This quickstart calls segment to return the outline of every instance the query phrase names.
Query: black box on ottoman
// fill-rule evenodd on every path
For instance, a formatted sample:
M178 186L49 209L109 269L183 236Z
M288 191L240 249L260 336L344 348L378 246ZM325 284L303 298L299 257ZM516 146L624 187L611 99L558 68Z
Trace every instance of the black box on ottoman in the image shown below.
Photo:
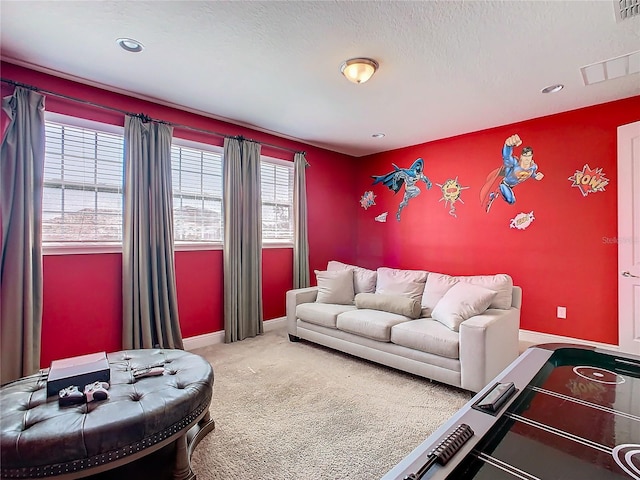
M106 382L110 382L110 371L107 357L105 352L99 352L85 355L52 361L47 380L47 396L57 395L60 390L73 385L77 386L80 391L84 390L85 385L99 381Z

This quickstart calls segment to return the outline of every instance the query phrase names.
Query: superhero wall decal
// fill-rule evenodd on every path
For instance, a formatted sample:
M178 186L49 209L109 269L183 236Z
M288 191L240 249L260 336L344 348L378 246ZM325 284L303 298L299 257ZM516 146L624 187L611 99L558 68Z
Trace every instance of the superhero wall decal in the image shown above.
M363 195L360 200L360 204L362 208L367 209L370 207L375 205L375 199L376 195L371 191L366 191Z
M538 166L533 160L533 151L532 147L528 146L523 147L519 157L514 155L514 147L519 147L523 142L517 134L507 138L503 146L502 153L503 165L490 172L480 193L480 199L483 209L488 213L494 200L499 197L511 205L516 202L516 198L513 189L519 184L531 178L539 181L545 176L538 170Z
M502 162L487 175L483 183L480 178L480 202L483 212L489 213L494 201L499 198L510 206L516 204L516 187L529 179L542 180L544 175L534 161L534 152L532 146L524 146L518 133L507 137L502 146ZM393 170L383 175L372 175L373 180L372 185L382 184L396 194L402 190L403 196L396 210L396 220L400 222L402 213L412 200L421 194L420 182L426 185L426 189L431 190L432 181L425 175L423 158L418 158L407 168L402 168L392 163ZM593 193L604 192L609 180L601 168L592 168L587 163L580 170L576 169L574 174L567 179L584 197ZM457 218L456 206L465 203L461 197L464 190L477 187L462 186L457 177L450 176L443 183L435 183L441 190L441 196L438 201L443 202L450 215ZM534 211L529 208L510 219L509 228L517 230L526 230L535 220ZM360 199L360 205L366 210L376 205L374 190L367 190ZM383 222L387 221L387 213L373 212L375 222ZM447 159L443 159L440 166L460 168L460 164L455 162L445 163ZM426 202L421 202L424 207Z
M454 179L448 179L442 184L435 183L441 188L442 196L439 201L445 201L445 207L449 205L449 214L457 219L455 202L459 202L465 204L461 197L462 191L469 188L461 185L458 181L458 176Z
M372 176L374 185L381 183L395 193L398 193L404 186L404 193L403 198L398 207L396 214L397 221L400 221L402 211L408 204L410 200L418 196L422 192L416 183L421 182L425 184L427 189L431 188L432 184L428 177L424 176L424 162L422 158L417 158L409 168L401 168L392 163L393 170L385 175L377 176Z
M574 174L567 179L572 182L571 187L577 187L585 198L590 193L604 192L609 180L601 167L592 169L586 163L581 170L576 170Z

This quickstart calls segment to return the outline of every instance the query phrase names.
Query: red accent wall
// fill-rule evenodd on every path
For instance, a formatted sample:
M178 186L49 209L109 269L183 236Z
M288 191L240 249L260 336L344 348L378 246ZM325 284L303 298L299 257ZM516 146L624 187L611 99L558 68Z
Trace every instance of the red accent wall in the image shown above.
M521 328L529 330L613 344L618 343L617 318L617 246L611 239L617 238L617 161L616 152L617 126L640 120L640 96L387 152L360 159L359 191L372 190L376 195L376 205L358 213L357 261L362 265L419 268L450 274L480 274L507 273L524 289ZM511 206L500 198L496 199L488 213L481 208L479 193L489 172L502 164L501 150L506 138L514 134L520 135L524 146L531 145L534 150L534 160L545 177L539 181L530 179L515 187L516 202ZM410 201L398 223L394 217L403 194L403 189L397 194L379 184L372 187L371 175L381 175L390 171L393 163L407 169L418 156L424 159L426 176L434 183L429 191L420 183L421 194ZM602 169L609 181L604 191L583 196L568 178L585 165ZM457 217L450 215L439 184L455 177L464 189L461 193L462 202L455 203ZM510 219L521 213L533 212L535 219L526 230L510 229ZM556 319L556 306L567 306L567 320ZM373 217L385 211L389 211L387 223L376 223Z
M311 278L315 283L314 269L324 269L331 259L373 268L380 266L427 269L451 274L509 273L524 290L522 329L617 344L617 248L612 239L617 236L616 127L640 119L640 96L361 158L354 158L169 107L96 88L2 62L3 77L67 95L177 123L231 135L243 135L256 140L308 152L307 184ZM52 359L100 350L114 351L120 349L122 296L121 289L121 256L117 254L46 256L44 260L44 303L41 366L48 366ZM223 259L221 250L176 252L178 304L182 331L184 338L223 330ZM516 132L534 151L534 160L545 177L540 182L530 179L515 188L517 202L510 206L498 198L488 214L480 206L479 191L488 173L501 164L501 149L505 139ZM285 315L285 293L292 285L292 249L268 248L263 251L263 310L265 320ZM409 202L398 223L394 214L402 197L379 185L373 186L371 176L389 172L393 164L407 168L418 156L425 159L425 172L434 185ZM50 111L123 125L122 115L47 95L46 108ZM583 197L567 178L587 164L602 169L610 181L605 191ZM465 189L456 205L456 217L451 216L437 184L455 177ZM221 145L222 139L176 127L173 136ZM517 213L534 211L535 219L527 230L509 229L509 222ZM359 197L369 189L377 195L375 205L366 210L359 206ZM290 161L293 154L264 146L263 153ZM555 319L558 305L567 306L567 320ZM390 212L386 223L375 222L372 218L385 211Z
M154 118L229 135L238 135L287 148L306 151L310 166L307 171L310 259L311 268L325 268L328 260L338 258L352 262L356 226L353 221L357 211L357 202L353 202L354 158L173 108L96 88L3 62L1 66L3 77L62 94L131 112L142 112ZM43 283L44 293L41 367L48 367L53 359L99 351L115 351L121 349L121 331L122 291L120 254L86 254L82 255L45 255L43 262ZM178 306L182 333L185 338L223 330L223 257L221 249L200 251L179 251L175 254ZM285 316L285 291L292 288L292 248L264 248L263 253L263 315L266 320ZM45 106L48 111L119 125L125 124L123 114L47 95ZM222 138L175 127L174 136L222 146ZM264 145L262 154L293 161L292 153ZM3 93L7 94L12 90L3 88Z
M122 323L113 321L122 317L122 263L120 254L102 254L98 255L52 255L43 257L43 312L41 366L47 368L54 359L100 351L115 351L120 350L122 335Z
M263 281L262 287L263 303L263 314L265 319L276 318L285 315L285 297L284 292L292 288L293 282L293 260L292 249L288 248L268 248L263 250L262 266L264 279L269 276L269 272L279 271L283 273L275 277L271 277L268 282Z
M206 333L224 330L223 263L223 250L204 250L202 251L179 251L175 253L176 283L182 338L187 338Z

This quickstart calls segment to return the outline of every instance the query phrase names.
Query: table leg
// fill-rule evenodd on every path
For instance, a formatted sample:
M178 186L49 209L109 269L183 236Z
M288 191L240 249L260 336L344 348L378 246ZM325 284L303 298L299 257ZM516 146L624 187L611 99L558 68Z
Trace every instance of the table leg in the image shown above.
M175 444L176 450L175 465L173 471L173 480L196 480L196 475L192 472L190 461L195 448L198 444L209 432L215 428L215 423L211 418L208 411L200 421L190 429L186 434L177 439Z
M188 444L189 457L192 455L194 450L198 444L211 430L215 429L215 421L211 419L209 410L208 410L201 420L187 432L187 446Z
M185 434L178 438L175 443L176 449L175 465L173 471L173 480L195 480L196 476L191 469L190 462L190 456L187 444L187 435Z

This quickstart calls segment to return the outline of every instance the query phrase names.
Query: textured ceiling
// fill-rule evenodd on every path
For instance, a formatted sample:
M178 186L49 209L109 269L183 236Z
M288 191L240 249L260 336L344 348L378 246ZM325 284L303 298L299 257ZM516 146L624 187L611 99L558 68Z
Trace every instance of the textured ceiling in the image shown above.
M207 1L0 1L1 24L1 55L4 60L175 106L344 153L359 156L510 123L640 94L640 74L585 86L579 67L640 50L640 16L616 23L613 1L393 1L375 2L353 1ZM344 59L365 55L380 62L380 69L370 81L361 85L350 84L338 71ZM132 37L142 42L146 49L137 55L125 52L115 44L117 37ZM542 87L562 82L566 89L551 95L540 94ZM384 139L373 139L372 133L385 132Z

